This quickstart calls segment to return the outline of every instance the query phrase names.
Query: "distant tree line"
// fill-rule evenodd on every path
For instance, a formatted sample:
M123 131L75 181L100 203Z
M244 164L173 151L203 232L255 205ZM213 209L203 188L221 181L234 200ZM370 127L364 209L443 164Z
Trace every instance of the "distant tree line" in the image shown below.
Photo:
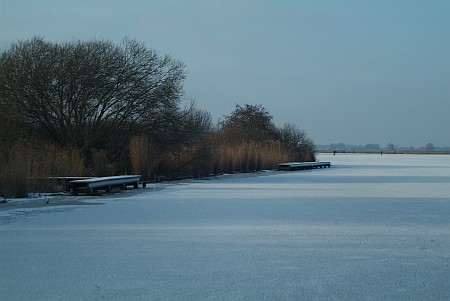
M42 189L30 180L51 176L79 176L84 175L99 176L132 173L141 174L144 181L153 181L182 177L202 176L225 172L244 172L276 167L276 163L286 160L314 161L314 143L302 130L292 124L287 124L280 128L276 127L269 112L260 105L236 105L235 110L216 125L212 121L210 113L197 107L193 102L186 104L183 100L183 85L187 72L184 63L150 49L138 41L126 39L120 44L100 40L53 43L36 36L29 40L19 41L0 54L0 195L22 195L31 190Z
M333 143L328 145L317 145L317 150L330 150L343 151L347 150L354 151L379 151L383 150L390 151L415 151L438 152L443 152L450 151L450 146L436 146L432 143L427 143L426 145L418 147L410 146L405 146L395 145L391 143L388 143L384 146L380 146L380 144L372 144L358 145L339 143Z

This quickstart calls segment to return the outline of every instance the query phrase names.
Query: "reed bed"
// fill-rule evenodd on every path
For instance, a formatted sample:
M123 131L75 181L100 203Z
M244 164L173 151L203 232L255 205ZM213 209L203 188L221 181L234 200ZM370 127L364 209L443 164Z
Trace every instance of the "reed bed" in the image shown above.
M242 142L238 144L222 144L215 149L214 161L212 165L214 167L213 172L219 173L252 172L267 169L271 169L276 168L278 163L288 161L292 156L279 142L275 141L257 142L252 141L248 142Z
M152 180L155 178L158 167L161 160L160 154L155 144L150 141L146 135L142 134L132 138L130 142L130 159L133 169L134 173L141 175L142 180L147 181Z
M50 145L45 145L34 143L28 143L21 145L15 145L10 148L8 152L3 153L0 163L0 194L5 197L26 197L29 191L38 192L48 192L58 190L55 177L64 176L84 175L86 171L84 165L83 157L79 151L72 149L63 149Z
M269 140L265 141L242 141L238 142L222 140L222 135L203 139L194 143L182 145L175 149L163 150L154 143L145 135L138 135L130 139L128 158L134 174L140 174L143 181L157 181L167 179L208 176L216 174L231 173L244 173L277 168L278 163L298 160L298 154L287 149L278 141ZM63 187L57 187L56 177L73 176L106 176L116 174L116 165L112 163L105 150L90 150L91 157L87 161L79 150L73 149L64 149L51 145L34 142L10 147L7 152L1 152L0 165L0 195L6 197L25 197L30 192L44 192L55 191ZM305 152L303 162L313 158L314 154Z

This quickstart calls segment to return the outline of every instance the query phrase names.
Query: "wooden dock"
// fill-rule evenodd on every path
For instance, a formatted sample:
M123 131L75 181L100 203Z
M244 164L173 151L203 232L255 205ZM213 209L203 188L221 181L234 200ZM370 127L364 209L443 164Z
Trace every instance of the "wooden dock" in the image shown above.
M98 191L102 191L109 192L114 188L118 188L122 190L126 189L129 186L133 186L133 188L138 188L138 184L140 180L140 175L124 175L120 176L100 177L81 179L73 180L69 182L70 189L74 195L78 195L81 191L89 195L93 195L98 193Z
M328 162L287 162L289 163L284 163L278 164L278 170L287 171L307 170L311 169L324 168L330 168L332 163Z
M71 191L71 186L70 182L78 180L82 180L94 178L92 177L54 177L53 180L54 178L57 182L57 184L63 187L64 191L69 192Z

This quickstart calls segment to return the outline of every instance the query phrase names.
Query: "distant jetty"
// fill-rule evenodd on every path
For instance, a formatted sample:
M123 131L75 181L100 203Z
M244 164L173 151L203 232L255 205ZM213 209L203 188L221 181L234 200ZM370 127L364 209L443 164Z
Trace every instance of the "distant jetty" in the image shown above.
M310 169L325 168L330 168L332 163L328 162L287 162L289 163L284 163L278 164L278 170L287 171L306 170Z

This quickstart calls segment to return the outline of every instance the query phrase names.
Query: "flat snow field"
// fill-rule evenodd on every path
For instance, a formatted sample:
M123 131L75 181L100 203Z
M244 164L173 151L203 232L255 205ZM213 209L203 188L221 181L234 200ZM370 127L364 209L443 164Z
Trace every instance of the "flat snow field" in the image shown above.
M29 207L0 206L0 300L315 300L450 300L450 155L427 155L319 154L320 161L332 161L332 168L291 172L270 172L242 175L227 175L205 180L189 180L97 197L77 197L77 202L102 203L98 205L73 205Z

